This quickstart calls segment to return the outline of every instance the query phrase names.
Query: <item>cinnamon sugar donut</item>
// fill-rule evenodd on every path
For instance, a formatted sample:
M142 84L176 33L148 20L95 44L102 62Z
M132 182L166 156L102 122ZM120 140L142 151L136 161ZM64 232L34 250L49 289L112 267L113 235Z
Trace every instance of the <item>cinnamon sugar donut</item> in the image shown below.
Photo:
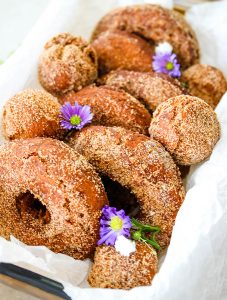
M0 147L0 209L1 213L0 224L0 234L8 239L12 235L28 245L43 245L58 253L58 252L66 254L78 259L83 259L89 256L94 250L98 238L99 226L99 218L101 214L101 209L107 202L105 191L98 176L87 160L62 142L48 138L33 138L35 139L20 140L7 143Z
M216 107L224 93L226 92L227 88L227 83L224 76L220 70L212 66L200 64L197 64L192 66L183 72L181 79L181 81L187 83L189 91L191 95L196 96L206 101L212 108Z
M111 72L102 78L102 80L106 85L113 86L119 89L122 89L141 101L150 111L154 111L159 104L172 97L183 94L186 92L181 86L178 80L174 79L171 80L169 76L160 76L155 73L150 72L148 73L138 72L123 70L117 70Z
M140 206L140 213L142 221L146 216L147 224L161 227L161 233L157 238L161 245L165 247L169 243L173 226L175 221L176 215L184 199L184 191L180 177L179 171L168 152L157 142L143 135L129 131L123 128L117 127L90 126L79 132L72 135L69 143L74 149L86 157L88 160L96 169L100 173L119 183L130 190L135 195Z
M98 57L98 61L99 73L102 74L108 73L109 71L114 70L119 68L122 69L139 71L146 72L150 71L151 67L152 57L154 53L154 47L140 37L126 32L120 31L110 32L112 31L107 31L100 34L91 44L96 51Z
M102 32L107 31L120 30L136 34L152 43L169 42L173 47L174 52L176 53L183 69L188 67L198 62L199 56L199 48L197 40L193 31L180 14L157 5L147 4L140 5L135 5L116 9L108 13L100 20L95 29L92 36L92 40L96 39Z
M150 285L154 276L157 271L157 255L154 249L144 243L140 242L136 242L136 251L130 254L129 257L121 255L114 247L105 245L97 247L95 254L94 263L88 277L88 282L92 287L105 288L126 289L130 289L134 287L141 286Z
M62 94L68 91L72 90L76 91L87 85L92 83L97 78L97 59L95 51L86 41L79 37L75 37L68 33L61 33L48 41L41 56L38 69L39 79L42 86L49 92L55 95Z
M162 143L165 147L172 155L177 163L183 165L190 165L198 163L204 160L211 154L214 147L220 137L220 126L216 114L210 106L204 101L196 97L191 96L181 95L168 100L159 105L154 114L149 130L151 137Z
M107 86L103 86L97 87L92 85L83 89L76 93L72 91L61 97L59 97L59 101L63 104L66 100L72 104L74 104L76 100L80 105L89 105L94 115L92 122L94 124L110 126L119 126L124 127L133 131L136 131L144 134L148 134L148 128L150 124L151 119L150 115L143 105L136 99L130 95L123 91L119 91L116 89Z
M48 93L43 91L28 89L18 93L7 101L3 108L2 125L3 133L6 138L10 140L30 138L39 136L42 137L52 137L61 138L64 133L60 125L60 121L59 117L60 111L60 105L57 99Z

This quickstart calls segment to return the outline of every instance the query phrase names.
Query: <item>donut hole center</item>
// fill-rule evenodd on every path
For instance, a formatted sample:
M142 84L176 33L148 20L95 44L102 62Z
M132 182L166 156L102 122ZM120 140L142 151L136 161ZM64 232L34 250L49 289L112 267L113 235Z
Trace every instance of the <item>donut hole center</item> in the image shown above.
M16 196L16 205L18 212L20 216L23 220L28 221L36 220L36 222L40 223L43 225L50 223L51 218L50 213L47 209L45 205L43 205L41 201L33 195L30 191L26 191L25 193L21 193L17 198Z
M110 205L117 208L117 210L124 209L127 215L131 216L129 217L134 217L139 213L140 209L139 203L138 203L137 199L134 194L131 193L130 190L121 185L120 183L112 180L108 177L104 176L101 175L102 180L105 190L107 194Z

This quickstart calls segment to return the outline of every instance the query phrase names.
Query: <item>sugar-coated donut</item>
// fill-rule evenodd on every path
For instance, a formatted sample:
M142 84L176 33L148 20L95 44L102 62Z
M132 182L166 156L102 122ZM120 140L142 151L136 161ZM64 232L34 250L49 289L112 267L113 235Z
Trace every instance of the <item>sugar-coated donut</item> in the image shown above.
M157 271L157 256L156 252L153 248L146 244L141 242L136 242L136 251L132 253L128 256L122 256L114 247L110 246L100 246L96 248L94 263L89 274L88 279L89 284L93 287L104 288L126 289L130 289L137 286L141 286L150 285L154 276Z
M125 70L118 70L110 72L100 80L107 85L116 87L116 88L124 90L133 96L141 101L150 111L154 111L159 104L168 99L175 96L180 95L185 93L185 90L181 86L178 80L174 79L170 77L165 74L159 75L156 73L149 72L149 73L129 71Z
M62 94L68 91L72 90L76 91L87 85L92 83L97 78L97 58L94 48L80 37L75 37L68 33L62 33L49 40L46 44L40 59L38 71L40 83L47 91L55 95Z
M60 121L59 117L61 105L59 104L57 99L48 93L44 91L28 89L18 93L7 101L3 108L2 125L3 133L6 138L10 140L30 138L39 136L40 137L54 137L58 138L62 137L64 132L60 126Z
M28 245L43 245L58 253L59 252L66 254L78 259L84 259L92 254L97 243L99 227L99 221L101 209L108 202L100 179L90 164L78 153L62 142L48 138L33 138L35 139L19 140L7 143L0 147L0 209L1 213L0 224L0 235L8 239L12 235Z
M109 71L114 70L119 68L122 69L139 71L143 72L147 72L151 70L152 57L154 53L154 46L150 45L147 41L136 35L129 33L121 31L117 31L113 32L107 31L100 34L91 44L96 51L98 58L98 63L99 73L102 74L108 73Z
M80 105L89 105L94 116L92 122L93 124L111 126L119 126L135 131L145 134L148 134L148 128L150 124L151 118L150 114L140 102L128 93L106 86L101 86L99 87L92 85L83 89L76 93L72 91L59 98L60 103L68 102L74 104L76 100Z
M95 29L92 36L92 40L96 39L102 32L107 31L120 30L139 35L149 41L157 44L165 41L170 43L173 47L174 52L176 53L183 69L188 67L198 62L199 56L199 48L197 40L193 31L180 14L157 5L147 4L140 5L136 5L115 9L107 14L100 20Z
M201 64L196 64L185 70L182 74L181 81L187 84L189 91L191 95L196 96L204 100L211 106L214 108L216 107L224 93L227 91L227 83L225 78L222 72L218 69L212 66Z
M166 149L170 152L178 164L186 165L190 165L198 163L204 160L211 154L214 147L220 137L220 126L216 114L211 107L203 100L193 96L181 95L168 100L159 105L154 113L152 121L149 130L151 137L163 144Z
M156 238L162 246L168 245L177 213L184 199L184 191L180 177L179 171L169 154L162 145L146 136L132 132L123 128L117 127L89 126L81 131L72 135L69 143L74 149L86 157L88 160L96 169L100 173L119 183L130 190L135 195L140 206L140 214L142 219L146 218L147 223L151 225L160 226L161 230L161 234Z

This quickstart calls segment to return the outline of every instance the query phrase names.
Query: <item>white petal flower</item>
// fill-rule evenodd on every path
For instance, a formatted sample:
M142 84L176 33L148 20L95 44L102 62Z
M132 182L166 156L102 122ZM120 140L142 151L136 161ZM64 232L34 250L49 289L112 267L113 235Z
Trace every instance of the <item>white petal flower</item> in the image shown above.
M173 48L172 45L167 42L161 42L163 43L159 43L158 46L155 47L155 52L157 55L157 53L161 54L172 53Z
M120 252L121 255L125 256L129 256L130 254L131 253L136 251L136 245L135 241L130 240L126 238L122 235L118 236L116 241L115 243L115 247L116 251Z

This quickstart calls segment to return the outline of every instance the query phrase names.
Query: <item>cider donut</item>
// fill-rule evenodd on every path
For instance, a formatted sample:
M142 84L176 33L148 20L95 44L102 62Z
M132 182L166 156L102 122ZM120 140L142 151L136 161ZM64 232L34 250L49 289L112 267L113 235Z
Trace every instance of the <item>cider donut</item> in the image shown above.
M204 101L196 97L185 95L181 95L177 97L171 98L159 105L154 114L149 130L151 137L158 141L171 153L177 164L182 165L190 165L198 163L207 158L212 152L215 145L220 137L220 126L216 114L211 107Z
M89 257L94 250L98 239L99 227L99 220L101 213L101 208L108 202L100 178L86 159L61 141L48 138L33 138L35 139L19 140L8 143L0 147L0 209L1 213L0 224L0 235L8 239L12 235L28 245L43 245L58 253L63 253L71 256L77 259L83 259Z
M155 250L151 247L142 242L136 242L136 251L130 254L129 257L123 256L119 253L118 253L114 247L105 245L97 247L95 254L94 263L92 267L88 276L88 282L92 287L105 288L126 289L130 289L134 287L141 286L150 285L154 276L157 271L157 254Z
M154 46L151 45L139 36L129 33L121 31L116 31L114 32L108 31L102 33L93 41L91 45L96 51L98 58L98 66L100 75L107 73L112 70L118 69L134 70L136 71L147 72L151 70L152 57L154 53Z
M180 14L157 5L147 4L143 4L141 5L136 5L115 9L104 16L98 23L92 35L92 40L95 40L103 31L109 31L120 30L135 34L152 43L168 42L173 46L173 50L177 55L182 68L184 69L198 62L199 56L199 48L197 40L193 31Z
M110 126L119 126L135 131L145 134L148 134L148 128L150 124L151 118L150 114L140 102L136 99L127 93L107 86L101 86L99 87L92 85L83 89L76 93L72 91L59 98L59 102L63 103L67 101L73 104L77 101L81 105L89 105L94 116L92 122L94 124Z
M181 81L187 84L190 94L194 96L198 97L206 101L212 108L216 107L224 93L226 92L227 88L227 84L226 80L224 76L220 70L212 66L200 64L196 64L185 70L182 74Z
M68 91L73 90L77 91L83 87L92 83L97 78L97 57L94 49L86 41L79 37L75 37L68 33L61 33L51 39L46 43L39 62L38 70L39 80L44 89L45 89L52 94L57 95L62 94Z
M159 104L172 97L186 93L185 91L181 86L178 80L172 78L172 81L169 76L160 76L155 73L149 72L149 73L129 71L125 70L117 70L111 72L102 78L102 80L106 85L116 87L116 88L125 90L125 91L141 101L149 111L154 111Z
M176 215L184 199L184 190L178 169L168 152L164 149L162 145L146 136L132 132L123 128L117 127L90 126L79 132L73 134L70 139L69 144L77 151L86 157L89 162L95 167L97 171L113 180L118 182L123 186L129 189L135 195L140 206L140 213L142 221L146 216L147 224L161 227L161 233L157 238L161 246L165 246L169 243L173 226L175 221Z
M59 103L57 99L50 94L44 91L28 89L18 93L7 101L3 108L2 125L3 133L6 138L10 140L19 139L23 139L37 137L46 137L63 138L64 132L60 125L60 119L59 117L61 105Z

